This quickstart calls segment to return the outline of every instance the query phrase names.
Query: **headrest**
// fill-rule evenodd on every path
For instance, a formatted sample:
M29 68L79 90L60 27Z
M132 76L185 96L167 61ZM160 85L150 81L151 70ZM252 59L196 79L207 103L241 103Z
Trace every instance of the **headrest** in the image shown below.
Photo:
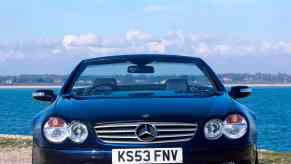
M188 83L186 79L168 79L166 82L166 89L169 90L173 90L179 92L187 92L189 89Z

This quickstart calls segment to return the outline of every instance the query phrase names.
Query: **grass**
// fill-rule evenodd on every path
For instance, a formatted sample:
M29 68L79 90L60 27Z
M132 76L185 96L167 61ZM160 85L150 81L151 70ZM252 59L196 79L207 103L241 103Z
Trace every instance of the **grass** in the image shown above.
M259 159L260 163L258 164L291 164L291 153L282 153L274 152L264 151L260 151L259 154Z
M267 151L260 151L259 154L259 158L260 164L291 164L291 153L282 153ZM32 142L31 137L12 136L0 136L0 148L7 148L11 149L18 148L25 148L30 149L32 145Z
M32 146L32 141L31 137L17 136L0 136L0 148L28 148Z

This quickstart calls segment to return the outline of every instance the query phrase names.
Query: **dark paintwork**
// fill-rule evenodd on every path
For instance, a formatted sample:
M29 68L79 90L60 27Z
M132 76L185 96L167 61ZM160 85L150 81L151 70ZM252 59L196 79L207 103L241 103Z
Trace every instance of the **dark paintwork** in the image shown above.
M230 97L223 86L213 72L202 60L197 58L166 55L133 55L129 56L121 56L107 57L85 60L79 64L68 79L56 100L52 104L35 116L33 123L34 151L33 156L35 164L56 164L60 163L64 164L68 163L72 164L77 163L105 163L103 164L111 163L111 148L137 148L150 147L154 148L163 147L183 147L184 153L184 163L191 163L199 161L200 164L219 161L236 161L245 160L246 163L255 160L256 156L256 134L255 117L253 112ZM218 90L222 93L211 97L197 98L140 98L98 99L78 100L65 96L71 86L72 81L82 68L84 64L96 63L103 64L113 62L121 62L127 60L146 61L159 60L171 62L190 62L201 63L206 67L209 74L215 82ZM197 122L199 126L198 131L195 136L191 141L182 143L148 144L143 145L121 144L106 144L102 143L97 139L92 126L97 123L108 122L115 122L117 121L152 121ZM73 120L79 120L87 124L89 128L89 137L86 142L80 145L72 143L68 140L61 144L51 144L47 142L42 133L42 127L45 121L52 116L56 116L61 117L69 122ZM228 115L233 113L239 113L246 117L249 124L248 133L243 137L237 140L231 140L224 137L214 141L210 141L204 138L203 127L205 122L212 118L218 118L223 119ZM150 114L149 118L141 118L145 114Z

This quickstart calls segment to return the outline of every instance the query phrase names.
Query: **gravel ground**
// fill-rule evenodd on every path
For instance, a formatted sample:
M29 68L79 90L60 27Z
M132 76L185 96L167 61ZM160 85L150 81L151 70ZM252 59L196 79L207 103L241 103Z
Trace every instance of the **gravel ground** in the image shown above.
M31 148L29 147L25 147L27 148L0 148L0 164L31 164ZM291 155L289 154L280 153L268 152L261 152L259 153L260 163L258 164L290 164L291 162Z
M14 149L10 148L1 148L0 151L0 164L31 164L31 149L29 148L18 148Z
M15 136L7 135L0 135L0 164L31 164L31 152L32 138L28 136L21 136L13 135Z
M32 144L31 137L15 136L6 136L0 135L0 164L31 164L31 146ZM291 154L289 153L279 153L268 151L261 150L259 153L259 157L260 163L258 164L291 164Z

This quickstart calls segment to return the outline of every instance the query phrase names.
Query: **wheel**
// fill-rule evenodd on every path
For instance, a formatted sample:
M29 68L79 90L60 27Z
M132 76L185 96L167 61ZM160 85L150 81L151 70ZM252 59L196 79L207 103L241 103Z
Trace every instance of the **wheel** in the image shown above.
M256 157L255 164L259 164L258 156L258 152L256 150Z
M37 145L35 141L35 139L33 139L32 154L32 164L42 164L42 162L40 162L39 151L37 149Z

